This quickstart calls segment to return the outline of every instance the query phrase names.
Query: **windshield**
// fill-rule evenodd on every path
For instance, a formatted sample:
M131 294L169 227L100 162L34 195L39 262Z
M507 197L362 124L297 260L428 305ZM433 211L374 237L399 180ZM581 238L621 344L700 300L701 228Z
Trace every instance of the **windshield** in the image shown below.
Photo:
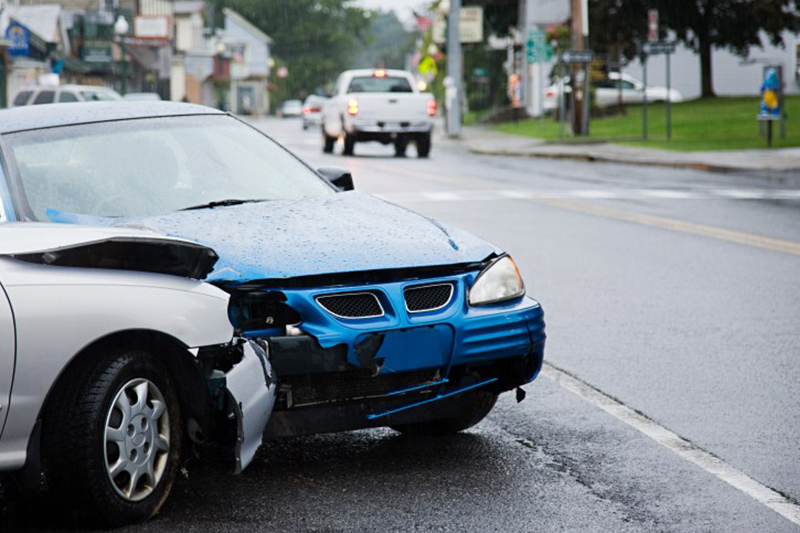
M414 92L407 79L400 77L356 77L351 80L347 93L369 93L392 92L404 92L402 93Z
M123 121L56 128L26 132L6 136L16 171L13 186L19 210L32 220L57 221L59 212L106 217L154 216L211 202L233 199L246 200L296 199L333 193L333 189L295 157L264 135L228 116L191 116Z

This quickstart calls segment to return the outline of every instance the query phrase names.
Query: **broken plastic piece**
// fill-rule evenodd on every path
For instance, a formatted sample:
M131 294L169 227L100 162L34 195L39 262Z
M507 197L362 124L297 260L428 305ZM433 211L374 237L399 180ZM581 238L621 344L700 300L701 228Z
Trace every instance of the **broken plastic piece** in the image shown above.
M516 399L517 403L519 403L523 401L526 397L526 391L520 387L516 387Z

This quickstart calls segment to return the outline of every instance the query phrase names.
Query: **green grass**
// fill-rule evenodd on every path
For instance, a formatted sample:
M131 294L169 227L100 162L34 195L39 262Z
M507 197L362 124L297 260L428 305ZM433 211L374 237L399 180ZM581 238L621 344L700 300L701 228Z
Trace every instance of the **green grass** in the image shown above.
M681 151L722 150L757 148L767 148L766 138L759 136L759 124L756 118L759 102L758 97L727 97L721 98L698 100L672 105L672 141L666 140L665 104L648 105L648 141L642 140L642 106L628 106L627 115L592 119L590 140L607 140L633 146ZM559 140L559 124L551 119L526 119L515 123L504 123L495 127L499 132L551 140ZM800 96L786 96L786 110L788 117L786 124L786 139L779 138L777 121L773 126L773 147L789 147L800 146ZM583 142L586 138L566 138L565 142Z

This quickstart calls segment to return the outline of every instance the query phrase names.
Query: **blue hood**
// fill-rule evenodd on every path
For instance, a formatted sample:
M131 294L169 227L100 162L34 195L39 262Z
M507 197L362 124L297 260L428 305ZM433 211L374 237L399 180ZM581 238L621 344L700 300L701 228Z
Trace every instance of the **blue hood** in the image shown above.
M482 261L493 253L500 253L495 247L464 231L444 226L417 213L369 195L356 192L347 192L298 200L283 200L171 213L167 215L126 221L124 225L148 228L172 236L187 239L213 248L219 256L219 261L207 279L211 281L237 283L260 279L272 279L345 272L432 266Z

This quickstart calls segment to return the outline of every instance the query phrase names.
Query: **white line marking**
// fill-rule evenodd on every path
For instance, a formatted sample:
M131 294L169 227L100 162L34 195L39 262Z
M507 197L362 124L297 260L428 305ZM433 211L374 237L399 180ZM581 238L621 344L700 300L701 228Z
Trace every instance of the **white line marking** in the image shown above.
M668 189L614 189L608 190L578 189L535 189L521 190L465 189L461 190L414 192L388 193L383 197L397 201L427 201L438 202L471 201L530 200L541 199L613 199L626 200L649 199L672 200L752 200L775 199L800 200L800 190L774 189L723 189L684 191Z
M776 512L796 525L800 525L800 506L774 490L764 485L715 456L630 408L613 398L549 363L545 363L541 373L559 385L612 415L670 450L677 455L694 464Z
M460 195L454 192L448 192L431 191L427 192L423 192L422 195L425 199L436 201L457 201L463 199Z

